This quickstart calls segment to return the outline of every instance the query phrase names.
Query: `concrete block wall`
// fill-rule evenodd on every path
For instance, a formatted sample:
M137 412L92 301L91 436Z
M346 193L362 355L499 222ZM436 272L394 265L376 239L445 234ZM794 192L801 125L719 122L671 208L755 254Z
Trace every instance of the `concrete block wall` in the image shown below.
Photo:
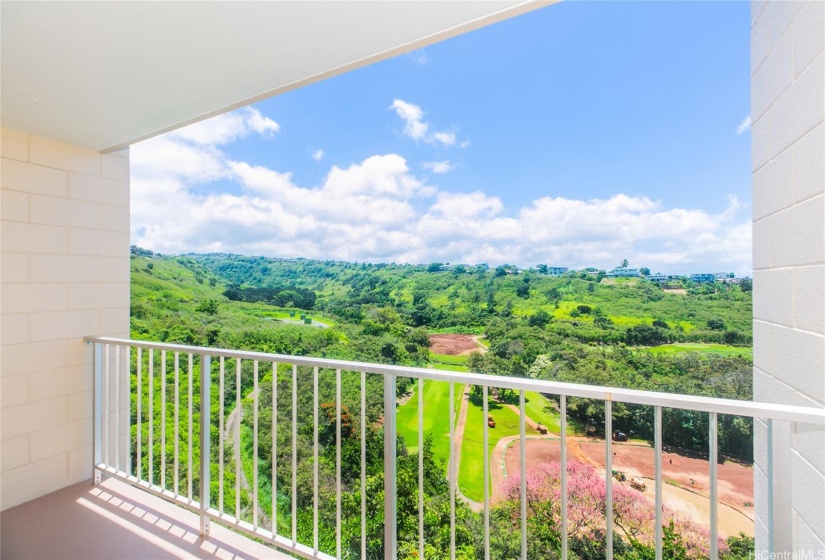
M752 103L754 320L754 396L756 400L808 406L825 406L825 2L818 0L790 1L752 1L751 62ZM825 430L796 425L791 436L793 450L791 459L793 544L797 551L825 551ZM757 550L768 550L767 524L766 425L756 422L755 494Z
M129 336L129 153L103 154L6 129L0 137L0 409L0 509L5 509L91 477L92 469L92 350L81 338L88 335ZM121 432L128 435L128 412L122 399ZM127 382L129 373L123 368L122 381Z

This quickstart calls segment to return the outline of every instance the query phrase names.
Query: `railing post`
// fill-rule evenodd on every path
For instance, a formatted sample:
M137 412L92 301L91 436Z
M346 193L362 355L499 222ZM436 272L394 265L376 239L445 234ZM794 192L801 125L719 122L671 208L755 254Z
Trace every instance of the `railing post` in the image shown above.
M769 551L779 557L789 554L793 551L791 503L792 486L791 481L791 426L790 422L769 419L767 424L768 432L767 450L768 470L768 519Z
M102 460L102 369L103 365L102 344L98 343L93 343L93 354L93 397L94 401L93 406L94 437L93 444L93 476L94 484L99 484L102 478L102 474L98 467Z
M201 354L201 364L200 443L200 535L205 537L209 534L210 522L206 514L210 506L210 444L211 436L210 432L211 370L211 357L206 354Z
M385 497L384 520L384 560L396 560L397 534L396 498L397 492L396 481L396 375L386 374L384 380L384 493Z

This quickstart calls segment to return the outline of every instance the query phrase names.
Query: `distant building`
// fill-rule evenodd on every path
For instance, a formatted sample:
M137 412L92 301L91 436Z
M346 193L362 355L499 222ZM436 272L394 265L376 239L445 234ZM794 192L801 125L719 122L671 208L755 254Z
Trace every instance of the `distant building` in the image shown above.
M547 269L547 274L551 276L559 276L564 274L568 272L569 269L566 267L552 267L548 266Z
M671 278L671 276L660 273L655 273L657 274L652 274L647 277L648 280L655 282L663 283L668 282Z
M734 276L730 273L714 273L713 275L716 281L725 282Z
M640 277L640 272L638 268L634 268L616 267L606 274L609 277Z
M699 274L690 274L690 280L696 283L706 283L711 282L711 283L715 281L715 275L711 273L703 273Z

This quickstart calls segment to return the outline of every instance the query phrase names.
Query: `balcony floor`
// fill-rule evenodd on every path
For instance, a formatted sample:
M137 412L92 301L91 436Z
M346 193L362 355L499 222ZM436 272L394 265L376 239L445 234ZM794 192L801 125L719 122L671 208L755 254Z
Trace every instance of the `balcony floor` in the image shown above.
M223 559L289 559L286 555L213 523L208 538L199 537L199 517L195 514L117 479L109 478L96 486L89 481L77 484L5 511L0 516L2 535L0 542L0 557L20 559L112 559L218 558Z

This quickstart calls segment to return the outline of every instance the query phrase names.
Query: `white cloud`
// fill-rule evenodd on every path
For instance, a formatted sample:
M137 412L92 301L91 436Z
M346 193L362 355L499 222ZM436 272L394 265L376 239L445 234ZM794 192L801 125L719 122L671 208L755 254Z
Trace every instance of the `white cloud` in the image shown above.
M375 155L345 167L332 166L318 185L299 185L291 173L231 159L219 147L229 133L191 134L172 133L132 147L132 242L163 253L220 251L275 256L406 262L510 263L525 266L543 263L578 268L586 266L613 267L623 258L656 271L677 273L726 270L751 273L751 226L747 211L734 196L719 213L696 208L673 208L650 198L618 194L607 198L589 199L543 196L518 209L507 209L501 199L483 192L453 193L436 188L411 171L405 158L397 154ZM211 192L209 184L219 179L236 187L227 192ZM452 165L448 160L424 163L433 173ZM242 126L248 132L271 133L271 127ZM245 113L250 124L256 117L251 113Z
M752 125L752 120L750 114L743 119L743 120L737 128L737 135L740 135L750 130Z
M247 107L220 115L182 128L169 133L168 137L182 139L195 144L206 145L223 145L250 134L255 133L266 136L276 133L280 130L280 125L272 119L263 116L256 108Z
M447 146L453 146L456 142L456 135L452 132L435 132L431 137L433 141L439 142Z
M323 158L325 154L324 150L320 149L315 149L317 150L314 150L311 157L316 161L321 161Z
M404 129L404 134L412 139L416 141L422 141L432 144L439 143L445 146L453 146L456 142L456 136L454 132L444 131L437 131L429 134L430 124L422 119L425 113L420 106L405 101L401 99L395 99L389 109L395 110L397 116L403 120L405 124Z
M436 174L444 174L450 171L456 167L452 162L447 160L443 161L434 161L421 163L423 168L431 171Z

